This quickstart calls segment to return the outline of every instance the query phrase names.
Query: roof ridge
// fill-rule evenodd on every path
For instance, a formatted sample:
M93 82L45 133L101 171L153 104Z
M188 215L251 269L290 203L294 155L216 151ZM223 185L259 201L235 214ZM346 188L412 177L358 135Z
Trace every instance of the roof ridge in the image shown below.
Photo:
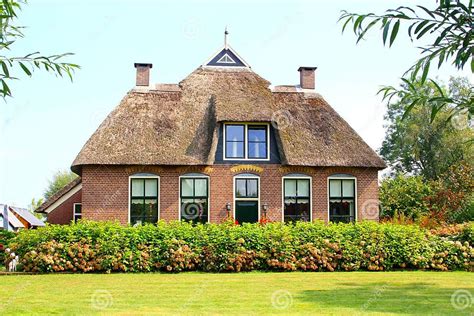
M79 176L67 184L51 196L36 209L35 212L41 213L42 212L47 208L58 200L64 195L82 182L82 178Z

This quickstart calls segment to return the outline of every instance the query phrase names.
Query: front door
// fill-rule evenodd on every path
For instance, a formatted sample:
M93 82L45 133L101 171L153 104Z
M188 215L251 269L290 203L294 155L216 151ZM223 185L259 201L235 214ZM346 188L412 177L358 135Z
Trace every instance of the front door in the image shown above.
M240 224L245 223L254 223L258 222L258 201L236 201L235 212L235 217L236 221Z
M234 186L235 186L234 190L235 212L234 216L236 221L240 224L245 223L255 223L259 221L259 177L251 174L246 174L244 175L240 175L235 178Z

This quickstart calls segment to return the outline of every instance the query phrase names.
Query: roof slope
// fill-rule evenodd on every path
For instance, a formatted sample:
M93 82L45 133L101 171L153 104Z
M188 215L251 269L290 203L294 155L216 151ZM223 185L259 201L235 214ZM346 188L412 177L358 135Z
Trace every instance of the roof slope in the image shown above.
M17 214L25 220L32 226L40 227L45 226L44 222L34 216L31 212L26 209L10 206L9 206L11 210Z
M82 182L82 178L81 177L77 177L54 194L47 199L43 204L41 204L39 208L35 210L35 212L40 213L44 212L46 209L57 201L67 193L73 189Z
M213 163L217 144L217 134L219 122L230 121L255 121L270 122L276 113L285 111L290 113L290 124L278 130L281 141L281 157L286 157L284 164L312 166L351 166L384 168L385 164L381 159L333 109L318 95L299 92L289 89L285 92L272 92L269 88L270 83L249 69L243 69L212 67L199 67L177 86L167 85L158 85L150 89L137 89L130 91L99 127L83 147L73 163L72 170L80 174L80 166L93 164L158 165L201 165Z
M9 224L9 228L10 227L14 229L23 228L25 227L20 221L12 212L9 206L7 212L8 212L7 216ZM4 208L5 205L4 204L0 204L0 216L2 224L2 226L0 226L0 228L3 228L4 220L3 216Z
M285 125L278 130L288 164L292 165L315 166L341 166L386 168L385 162L364 141L357 133L318 93L297 93L287 92L285 93L274 93L275 101L282 114L286 116Z

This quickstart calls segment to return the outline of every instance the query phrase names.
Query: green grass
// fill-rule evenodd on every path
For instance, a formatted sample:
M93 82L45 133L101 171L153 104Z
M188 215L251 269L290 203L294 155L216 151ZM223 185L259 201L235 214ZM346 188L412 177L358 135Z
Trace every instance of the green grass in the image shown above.
M225 274L185 273L177 274L88 274L14 275L0 276L0 315L21 314L124 314L276 314L337 314L351 315L374 314L399 315L404 314L469 315L474 312L472 297L474 293L474 274L466 272L397 272L301 273L273 273L251 272L253 273ZM463 310L455 309L451 302L452 293L461 289L467 290L471 305Z

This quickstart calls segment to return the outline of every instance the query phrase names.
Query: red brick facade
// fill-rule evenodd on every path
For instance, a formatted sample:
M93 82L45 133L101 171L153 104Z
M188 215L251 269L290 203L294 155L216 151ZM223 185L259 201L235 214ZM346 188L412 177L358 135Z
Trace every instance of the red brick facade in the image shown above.
M75 193L69 198L49 213L47 215L47 222L55 224L68 224L72 222L73 216L73 207L74 203L81 203L82 197L82 189Z
M242 173L251 173L260 176L260 210L263 203L268 204L267 217L272 221L282 221L282 177L291 173L305 174L312 177L312 219L328 220L328 177L334 174L348 174L356 177L357 195L357 219L378 219L378 171L374 168L356 168L298 167L282 166L274 164L261 164L257 165L234 165L190 166L83 166L82 173L82 210L84 219L95 220L117 220L123 224L128 224L129 192L129 177L138 173L152 173L160 177L159 198L159 207L160 219L169 220L179 220L179 176L189 173L204 173L210 177L210 221L214 223L221 222L227 218L226 203L233 203L233 177ZM69 213L72 219L72 203L70 203L69 209ZM64 222L66 215L60 219ZM49 215L54 216L56 210Z

